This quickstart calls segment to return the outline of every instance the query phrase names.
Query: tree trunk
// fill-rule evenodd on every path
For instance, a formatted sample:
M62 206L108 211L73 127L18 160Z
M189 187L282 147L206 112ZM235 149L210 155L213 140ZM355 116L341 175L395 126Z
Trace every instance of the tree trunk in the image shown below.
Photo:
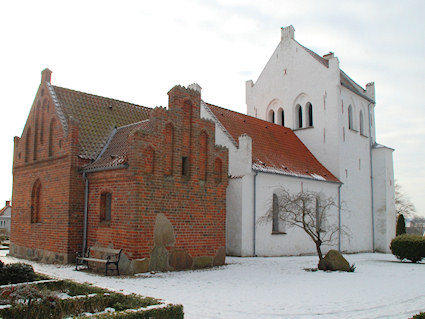
M316 244L316 248L319 259L318 268L320 270L325 270L326 267L322 261L323 261L323 256L321 250L321 241L317 241Z

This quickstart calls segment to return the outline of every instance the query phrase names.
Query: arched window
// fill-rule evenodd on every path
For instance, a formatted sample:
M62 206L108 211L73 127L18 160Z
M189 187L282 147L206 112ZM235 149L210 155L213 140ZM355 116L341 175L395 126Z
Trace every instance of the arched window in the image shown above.
M204 130L200 135L200 148L199 153L200 151L200 157L199 164L200 174L199 176L200 180L206 180L207 178L207 174L208 144L208 136L207 134Z
M360 133L361 135L365 135L364 122L363 113L360 109L359 118L359 123Z
M214 162L214 177L215 181L217 184L221 182L222 178L222 160L220 158L216 158Z
M165 169L164 171L165 175L172 175L173 173L173 166L174 159L173 161L174 155L174 129L172 125L173 124L168 123L165 127Z
M48 153L49 157L53 156L54 152L54 144L55 130L55 126L56 122L55 119L52 119L50 123L49 130L49 138Z
M285 126L285 122L284 111L282 108L280 115L281 119L281 125L284 126Z
M350 105L349 104L348 111L348 119L349 129L354 129L354 125L353 112L353 107Z
M303 124L302 117L302 110L301 105L298 104L295 109L296 120L295 123L295 128L302 128L302 122Z
M108 192L105 192L101 194L100 203L100 220L103 221L109 221L111 220L111 216L112 194Z
M311 103L307 103L306 107L307 109L306 111L308 119L307 117L307 125L310 127L314 126L313 125L313 108Z
M273 233L277 233L280 232L279 227L279 207L278 198L277 194L273 193L272 206L272 231Z
M31 128L28 128L26 136L25 145L25 162L28 162L30 158L31 142L32 137L31 134Z
M268 121L272 123L275 123L275 112L272 110L269 111Z
M31 223L36 223L40 222L40 216L41 196L41 184L40 180L37 179L33 186L32 190L31 199Z

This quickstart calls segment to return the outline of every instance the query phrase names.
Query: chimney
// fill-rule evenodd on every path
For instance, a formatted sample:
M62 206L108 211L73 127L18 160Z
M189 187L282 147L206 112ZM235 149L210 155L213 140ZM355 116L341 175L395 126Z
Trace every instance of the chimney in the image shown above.
M375 101L375 83L373 82L369 82L371 83L366 84L366 95L374 101Z
M295 30L293 26L291 25L284 28L282 26L281 31L281 41L290 39L294 39L294 34Z
M47 68L45 69L41 72L42 76L41 82L49 82L50 84L51 80L51 77L52 71Z
M327 54L323 55L323 57L325 60L329 60L333 58L334 58L334 52L330 52Z
M194 84L190 84L188 87L188 89L191 89L197 92L199 92L200 95L201 93L201 91L202 89L200 85L196 83L192 83Z
M6 202L6 207L10 206L10 201L8 199Z

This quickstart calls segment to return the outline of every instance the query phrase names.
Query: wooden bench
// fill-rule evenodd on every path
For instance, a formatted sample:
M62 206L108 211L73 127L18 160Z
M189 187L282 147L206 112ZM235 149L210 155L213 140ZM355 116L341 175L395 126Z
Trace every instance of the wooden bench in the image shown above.
M108 273L109 265L115 265L116 274L120 275L119 271L119 267L118 267L122 250L123 249L115 249L98 247L92 246L94 247L89 247L84 257L81 253L77 252L76 261L76 269L78 272L78 266L86 266L86 269L89 269L89 262L105 264L105 277ZM104 256L107 256L103 259L95 258L96 251L100 253Z

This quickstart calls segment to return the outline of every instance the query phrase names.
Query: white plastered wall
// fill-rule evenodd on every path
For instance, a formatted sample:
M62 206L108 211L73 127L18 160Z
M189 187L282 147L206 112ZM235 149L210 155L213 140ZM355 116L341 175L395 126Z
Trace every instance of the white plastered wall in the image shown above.
M338 185L340 184L299 178L282 175L259 172L256 178L256 224L256 245L255 254L258 256L272 256L295 255L316 254L316 249L313 241L302 229L295 227L289 227L283 223L280 223L279 230L287 234L272 234L272 221L265 222L260 219L265 215L272 205L272 198L274 191L277 195L282 187L294 195L303 191L310 191L320 193L323 198L332 197L337 205L338 201ZM333 207L328 214L327 224L334 225L338 225L338 207ZM325 253L330 249L338 249L338 238L335 238L332 245L328 245L322 246L322 252Z
M385 147L380 146L373 149L373 177L375 224L375 250L390 253L389 245L391 241L395 236L396 221L394 189L393 166L393 159L392 154L393 150Z

